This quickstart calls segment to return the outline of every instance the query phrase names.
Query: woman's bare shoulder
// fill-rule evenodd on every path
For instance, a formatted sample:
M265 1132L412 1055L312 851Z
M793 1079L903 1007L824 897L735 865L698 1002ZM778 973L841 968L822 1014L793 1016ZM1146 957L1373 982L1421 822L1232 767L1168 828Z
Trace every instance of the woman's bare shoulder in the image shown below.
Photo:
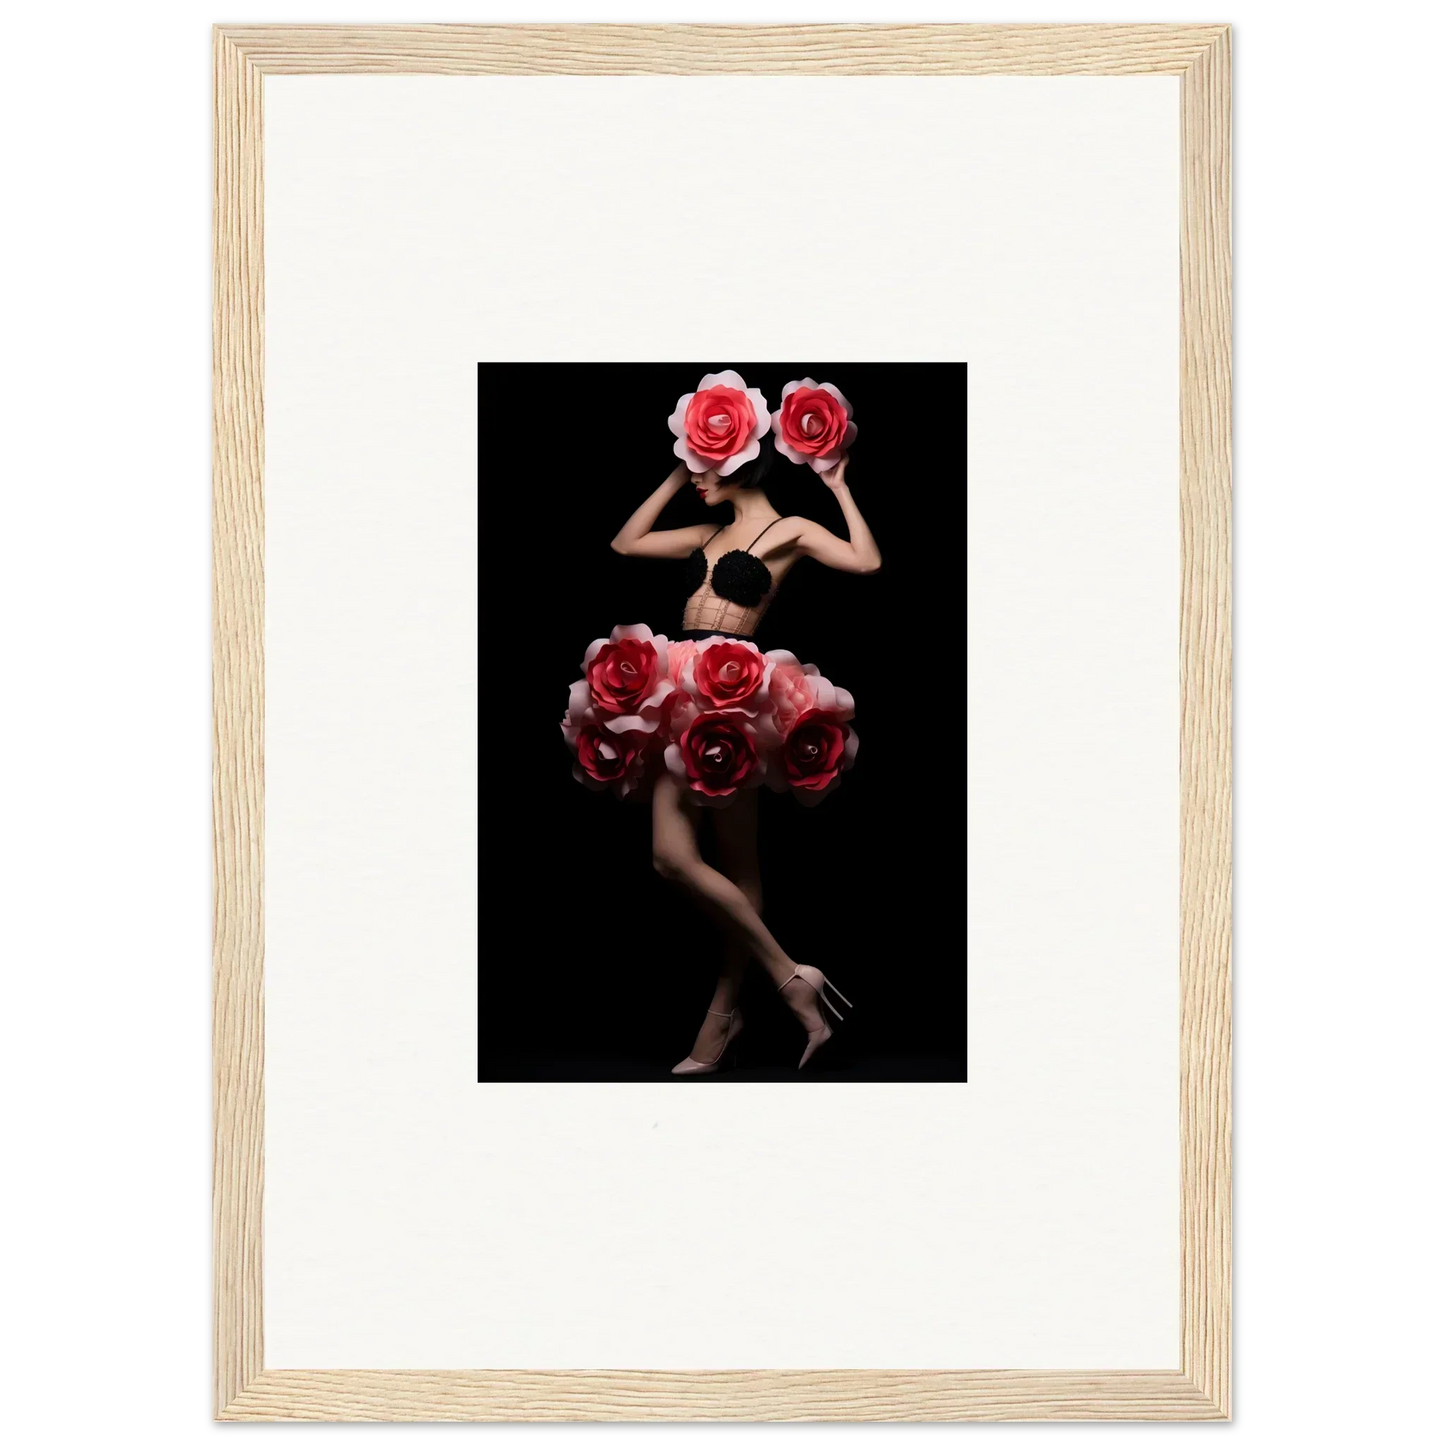
M818 523L804 516L786 516L780 520L775 529L782 542L795 545L806 543L827 530Z
M817 525L807 518L799 515L788 515L780 518L773 529L783 541L795 541Z

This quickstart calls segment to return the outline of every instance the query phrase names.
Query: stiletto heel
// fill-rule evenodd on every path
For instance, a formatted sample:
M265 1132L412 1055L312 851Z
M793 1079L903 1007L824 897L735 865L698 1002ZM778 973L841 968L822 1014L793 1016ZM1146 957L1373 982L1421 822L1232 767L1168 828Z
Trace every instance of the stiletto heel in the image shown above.
M804 983L813 990L819 1001L842 1023L844 1016L830 997L829 990L847 1008L851 1010L852 1004L821 970L811 965L796 965L793 972L778 989L779 993L795 980ZM815 1052L833 1037L833 1029L821 1012L822 1028L808 1031L808 1042L798 1066L801 1070Z
M699 1061L689 1055L671 1070L673 1075L694 1075L715 1073L731 1047L741 1035L743 1023L739 1008L735 1008L726 1012L708 1009L708 1014L729 1019L723 1043L715 1057L710 1061Z

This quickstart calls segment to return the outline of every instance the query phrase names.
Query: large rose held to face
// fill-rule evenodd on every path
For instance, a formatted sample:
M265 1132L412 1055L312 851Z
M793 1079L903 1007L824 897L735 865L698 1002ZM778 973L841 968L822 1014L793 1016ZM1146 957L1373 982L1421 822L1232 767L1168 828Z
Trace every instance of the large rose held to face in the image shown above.
M712 470L724 477L760 454L759 441L770 425L767 402L760 390L749 387L736 371L705 374L696 392L682 395L668 425L677 438L673 451L695 474Z
M729 800L741 788L754 782L758 776L759 756L752 738L741 720L726 713L699 713L690 721L666 754L667 767L705 801Z
M780 409L772 414L772 427L779 451L791 461L809 466L820 472L833 468L857 435L857 426L852 420L852 407L836 386L806 378L791 382L783 390Z

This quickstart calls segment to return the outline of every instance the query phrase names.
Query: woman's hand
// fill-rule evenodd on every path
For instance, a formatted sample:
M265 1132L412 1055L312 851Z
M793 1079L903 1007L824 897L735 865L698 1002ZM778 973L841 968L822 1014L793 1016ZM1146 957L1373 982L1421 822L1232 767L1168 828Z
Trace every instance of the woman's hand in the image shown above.
M848 527L848 540L844 541L827 528L809 520L801 521L797 545L803 555L810 556L834 569L861 574L875 573L881 565L881 557L876 543L844 481L849 458L846 452L834 467L818 475L836 496Z

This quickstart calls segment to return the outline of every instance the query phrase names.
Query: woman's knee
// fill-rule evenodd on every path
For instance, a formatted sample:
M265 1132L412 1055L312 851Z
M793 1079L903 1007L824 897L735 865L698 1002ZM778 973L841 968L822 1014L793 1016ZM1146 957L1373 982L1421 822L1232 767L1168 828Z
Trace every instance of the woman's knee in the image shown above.
M653 852L653 865L656 872L667 882L684 887L691 882L696 862L692 855L683 850L658 845Z

